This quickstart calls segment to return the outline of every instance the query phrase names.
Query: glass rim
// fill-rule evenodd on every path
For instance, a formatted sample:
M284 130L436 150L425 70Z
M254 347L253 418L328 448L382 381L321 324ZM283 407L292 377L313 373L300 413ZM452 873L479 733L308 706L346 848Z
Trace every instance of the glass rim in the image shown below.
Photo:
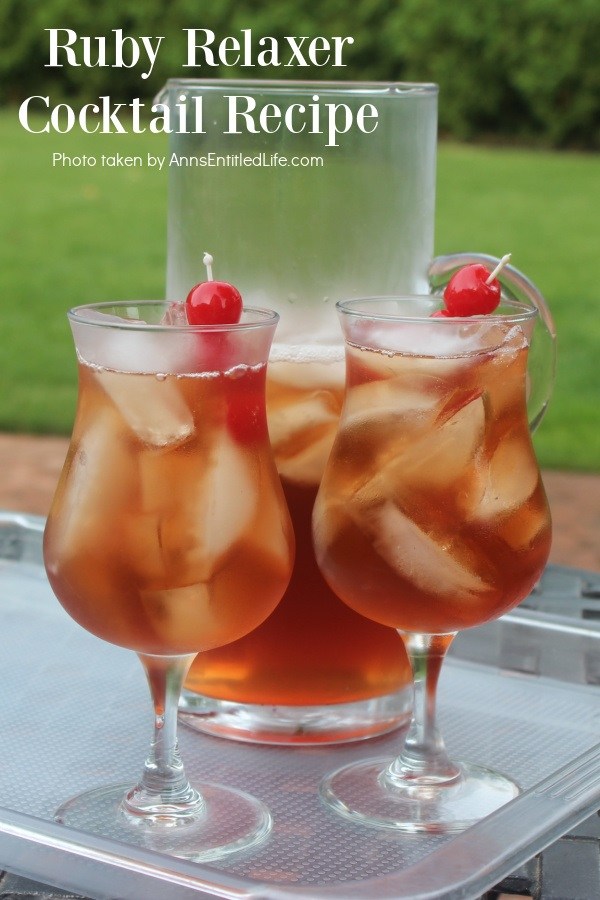
M434 82L334 80L315 81L299 79L234 79L212 78L201 79L187 78L169 78L165 84L165 89L177 87L182 90L198 87L221 92L224 90L241 88L250 92L262 93L266 90L275 90L280 93L321 93L325 91L333 93L361 93L377 96L405 96L427 94L438 95L440 86Z
M114 319L103 321L85 314L90 312L105 313L120 309L129 310L157 307L167 310L178 301L158 300L133 300L129 301L104 301L76 306L67 311L67 317L73 323L112 329L144 332L148 331L174 333L199 333L244 331L276 325L280 318L279 313L266 307L244 306L242 310L242 316L246 313L253 314L256 319L229 324L183 324L151 323L124 318L118 322Z
M394 294L390 295L378 295L356 298L348 298L337 301L336 306L338 314L376 321L383 321L417 323L439 323L446 327L484 322L526 322L536 317L540 312L537 308L512 299L502 298L499 307L514 309L514 312L500 313L494 312L463 317L439 316L434 318L429 315L413 315L401 313L370 312L364 309L354 309L354 305L377 303L397 300L401 301L418 302L428 301L433 303L442 299L436 295Z

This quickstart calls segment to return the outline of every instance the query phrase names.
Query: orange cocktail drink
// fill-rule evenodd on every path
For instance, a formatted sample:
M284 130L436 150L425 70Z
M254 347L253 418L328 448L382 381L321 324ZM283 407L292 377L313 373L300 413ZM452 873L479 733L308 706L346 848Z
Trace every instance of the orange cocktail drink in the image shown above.
M461 355L430 355L432 351L387 353L358 346L347 347L348 385L344 417L315 514L320 562L330 583L349 606L381 623L416 632L445 633L480 624L509 610L531 590L546 561L551 540L547 503L532 446L524 401L528 343L522 328L498 323L482 328L482 334L456 344ZM436 322L438 333L445 325Z
M270 454L266 423L252 421L252 411L264 387L265 366L212 373L140 374L95 367L79 361L80 405L69 456L50 514L46 544L49 578L63 605L82 626L105 640L148 654L173 654L204 650L236 639L271 614L287 581L291 541L277 477Z
M241 296L231 284L210 279L193 288L196 303L122 302L78 307L68 312L79 363L79 397L71 443L47 521L44 538L44 561L51 587L68 614L91 634L136 652L145 671L154 707L154 734L138 783L107 785L89 790L64 802L55 814L57 821L102 834L118 835L146 847L155 846L175 855L196 860L215 860L263 842L272 828L272 816L260 800L225 785L187 779L177 744L177 709L182 684L196 653L236 640L256 627L274 610L288 582L294 555L293 533L269 441L265 405L266 363L278 316L270 310L242 306Z

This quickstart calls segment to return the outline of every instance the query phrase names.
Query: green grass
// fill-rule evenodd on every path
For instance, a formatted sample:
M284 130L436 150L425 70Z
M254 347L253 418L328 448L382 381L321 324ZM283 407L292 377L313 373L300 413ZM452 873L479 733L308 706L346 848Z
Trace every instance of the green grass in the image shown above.
M53 168L52 152L80 155L167 153L165 137L149 135L30 135L19 126L14 109L0 111L0 182L3 188L0 209L1 373L0 430L68 434L72 423L76 390L75 363L64 310L79 303L118 298L163 297L165 280L167 185L166 171L144 168ZM499 255L511 250L514 262L542 289L553 311L559 336L558 374L552 405L535 438L543 466L600 471L600 314L597 198L600 194L600 160L595 156L442 144L439 149L436 253L473 250Z
M538 456L545 467L600 471L600 454L600 270L598 198L600 194L600 160L599 156L510 149L486 148L445 144L439 149L436 252L443 253L459 250L474 250L499 256L511 250L514 264L528 275L544 294L555 320L558 337L557 377L551 405L535 437Z

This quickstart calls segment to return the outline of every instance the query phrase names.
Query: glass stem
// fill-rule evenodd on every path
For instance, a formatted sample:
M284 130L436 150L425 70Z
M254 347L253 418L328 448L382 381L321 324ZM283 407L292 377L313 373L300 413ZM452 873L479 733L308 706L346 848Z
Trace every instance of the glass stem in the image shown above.
M145 763L143 773L138 785L127 794L124 805L127 812L137 816L158 816L162 813L167 814L176 813L189 814L203 804L202 798L190 785L186 776L178 748L177 731L178 702L183 682L195 655L165 657L138 654L147 676L154 707L154 732L149 755Z
M436 726L436 703L438 679L445 656L455 634L418 634L399 632L405 645L413 671L414 696L413 715L402 753L389 767L386 776L393 784L412 782L416 786L441 784L454 781L460 777L460 770L448 757L442 737Z

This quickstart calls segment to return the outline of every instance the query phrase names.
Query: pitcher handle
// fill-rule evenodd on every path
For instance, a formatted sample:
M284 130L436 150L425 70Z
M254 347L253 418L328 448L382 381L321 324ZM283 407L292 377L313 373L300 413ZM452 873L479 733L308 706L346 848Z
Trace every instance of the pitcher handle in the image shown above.
M506 265L501 271L498 276L504 296L534 307L539 311L533 334L528 359L528 373L529 379L527 405L530 426L532 433L538 427L547 409L554 385L556 366L556 330L552 315L543 296L537 287L521 271L510 265ZM431 293L441 295L447 283L456 271L466 265L482 263L492 270L500 260L490 255L477 253L456 253L435 257L428 270L428 276Z

